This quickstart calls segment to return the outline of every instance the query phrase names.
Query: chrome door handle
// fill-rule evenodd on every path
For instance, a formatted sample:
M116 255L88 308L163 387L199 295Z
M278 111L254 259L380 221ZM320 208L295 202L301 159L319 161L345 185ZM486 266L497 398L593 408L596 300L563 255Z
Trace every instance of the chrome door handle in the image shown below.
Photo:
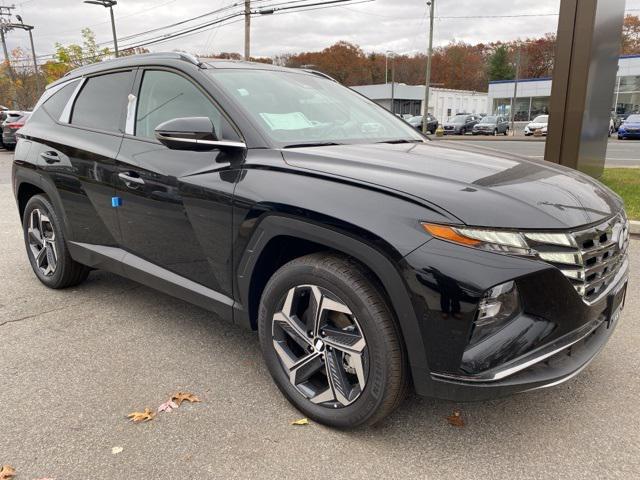
M138 176L134 176L129 172L123 172L118 174L118 177L126 183L127 185L132 184L142 185L145 183L143 179Z

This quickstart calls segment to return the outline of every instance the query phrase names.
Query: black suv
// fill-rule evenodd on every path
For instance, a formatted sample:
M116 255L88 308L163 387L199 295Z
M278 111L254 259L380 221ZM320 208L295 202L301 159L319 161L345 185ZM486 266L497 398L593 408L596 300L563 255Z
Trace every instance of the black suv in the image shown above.
M443 128L445 135L453 134L458 135L464 135L468 132L472 132L475 125L479 122L480 118L479 116L467 114L457 114L444 123Z
M19 136L12 175L28 257L36 276L49 288L63 288L78 284L95 268L117 273L208 309L218 316L258 332L267 367L283 394L308 417L332 426L349 427L380 421L400 403L410 383L419 394L459 400L482 399L559 384L583 369L609 339L623 304L628 273L629 228L620 198L592 178L557 165L429 141L400 119L358 94L317 73L242 62L218 61L205 62L177 53L128 57L81 68L49 86Z

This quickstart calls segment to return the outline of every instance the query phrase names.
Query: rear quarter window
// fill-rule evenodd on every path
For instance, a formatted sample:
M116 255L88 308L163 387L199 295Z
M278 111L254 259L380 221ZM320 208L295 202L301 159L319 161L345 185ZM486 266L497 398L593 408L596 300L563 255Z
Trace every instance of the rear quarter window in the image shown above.
M55 121L59 120L65 107L79 84L80 80L76 80L69 83L61 88L45 101L42 107Z

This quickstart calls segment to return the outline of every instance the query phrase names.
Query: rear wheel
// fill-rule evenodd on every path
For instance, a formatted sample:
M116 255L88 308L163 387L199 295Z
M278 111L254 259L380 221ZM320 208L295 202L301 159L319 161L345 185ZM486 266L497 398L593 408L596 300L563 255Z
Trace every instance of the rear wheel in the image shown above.
M399 405L405 394L408 382L404 349L397 325L383 296L370 278L370 274L359 264L345 257L333 254L319 253L293 260L278 270L269 281L262 296L259 315L259 335L265 361L276 384L293 405L311 419L333 427L346 428L375 423L388 415Z
M34 195L27 203L23 216L23 225L24 239L30 263L35 274L42 283L51 288L60 289L76 285L87 279L89 268L74 261L69 254L64 237L60 220L48 198L43 195Z

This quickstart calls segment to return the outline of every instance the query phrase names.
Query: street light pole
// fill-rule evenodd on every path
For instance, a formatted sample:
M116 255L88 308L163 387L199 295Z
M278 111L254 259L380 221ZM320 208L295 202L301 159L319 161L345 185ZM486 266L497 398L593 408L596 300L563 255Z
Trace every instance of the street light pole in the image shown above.
M392 59L391 76L391 104L390 109L391 113L395 114L395 53L391 51L386 51L387 59L390 53Z
M426 135L428 128L427 116L429 107L430 93L431 67L432 62L433 44L434 16L435 0L430 0L426 2L430 9L430 28L429 33L428 54L426 72L424 106L422 126L422 133Z
M34 44L32 30L35 28L31 25L24 24L22 17L19 15L15 15L20 24L15 24L14 27L23 29L28 31L29 36L32 56L34 64L35 81L38 94L41 92L41 87L36 54Z
M116 0L85 0L84 3L89 4L93 4L102 6L110 9L110 16L112 28L114 47L115 56L118 57L119 53L116 31L114 15L113 10L113 6L118 4Z
M513 96L511 102L511 123L510 127L511 129L512 135L515 135L515 114L514 109L516 108L517 98L517 94L519 79L520 72L521 52L521 48L522 47L518 46L516 57L516 67L514 87L514 91Z

